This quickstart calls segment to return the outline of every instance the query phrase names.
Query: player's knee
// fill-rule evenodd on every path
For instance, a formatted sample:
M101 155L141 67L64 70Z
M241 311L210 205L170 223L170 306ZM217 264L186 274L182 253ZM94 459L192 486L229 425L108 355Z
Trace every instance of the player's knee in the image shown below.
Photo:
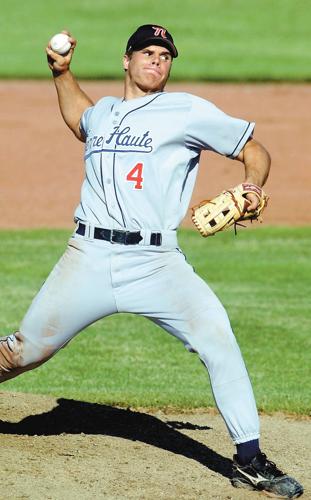
M34 368L42 363L45 359L42 350L38 348L32 350L31 360L29 357L25 357L25 345L27 341L20 332L15 332L15 333L5 337L0 337L0 383L16 376L23 372Z

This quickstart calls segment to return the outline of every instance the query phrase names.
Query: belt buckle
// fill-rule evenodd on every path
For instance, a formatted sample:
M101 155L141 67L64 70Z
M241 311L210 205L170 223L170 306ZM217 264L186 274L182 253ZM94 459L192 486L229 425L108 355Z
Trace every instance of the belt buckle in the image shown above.
M112 229L110 233L110 240L109 238L110 243L114 244L115 243L117 242L113 239L116 235L116 230Z
M110 238L110 242L113 243L117 243L127 245L133 245L137 244L143 239L141 235L140 236L140 232L134 233L130 231L118 230L111 230Z

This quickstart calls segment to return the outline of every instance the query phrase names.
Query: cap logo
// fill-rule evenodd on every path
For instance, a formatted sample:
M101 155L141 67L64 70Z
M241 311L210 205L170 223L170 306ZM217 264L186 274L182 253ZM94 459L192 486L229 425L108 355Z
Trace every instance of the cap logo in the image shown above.
M153 27L151 28L155 30L154 35L157 36L161 36L162 38L166 38L166 30L162 28L158 27Z

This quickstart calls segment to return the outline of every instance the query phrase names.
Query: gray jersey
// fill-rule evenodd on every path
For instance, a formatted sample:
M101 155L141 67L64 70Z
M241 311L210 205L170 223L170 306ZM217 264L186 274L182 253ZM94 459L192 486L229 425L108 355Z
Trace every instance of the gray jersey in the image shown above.
M175 230L187 212L197 173L201 150L210 150L232 158L236 157L254 130L254 124L227 115L210 102L187 93L162 93L162 92L127 101L113 97L106 97L98 101L96 105L86 110L81 118L81 129L86 136L85 159L86 174L81 193L81 201L75 212L75 218L108 228L135 230L140 229L163 230Z

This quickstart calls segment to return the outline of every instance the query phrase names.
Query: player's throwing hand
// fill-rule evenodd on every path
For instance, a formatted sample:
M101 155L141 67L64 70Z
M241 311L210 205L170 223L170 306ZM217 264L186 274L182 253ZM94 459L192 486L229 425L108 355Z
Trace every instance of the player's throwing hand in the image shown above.
M51 39L46 47L47 59L49 68L52 70L54 76L64 73L69 70L70 65L74 50L76 46L77 42L75 38L73 38L69 32L64 30L63 33L69 36L69 41L71 45L69 51L64 54L60 54L53 50L51 46Z

